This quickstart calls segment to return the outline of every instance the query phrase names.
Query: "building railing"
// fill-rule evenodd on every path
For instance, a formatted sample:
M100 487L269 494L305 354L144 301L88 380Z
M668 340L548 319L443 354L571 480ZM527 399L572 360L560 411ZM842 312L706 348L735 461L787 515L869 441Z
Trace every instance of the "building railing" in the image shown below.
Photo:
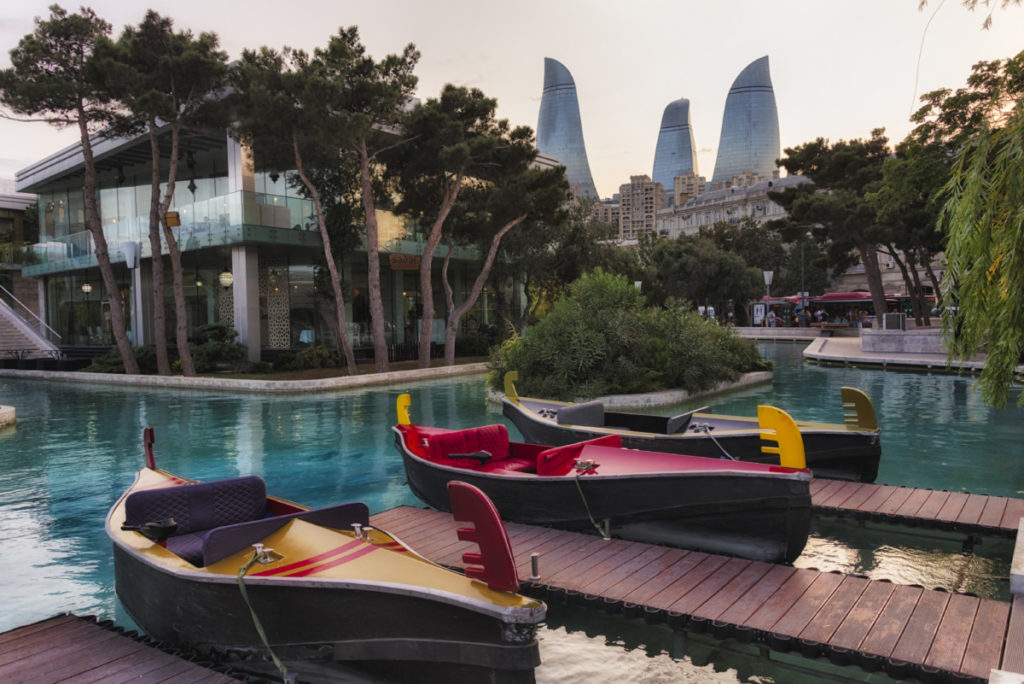
M240 191L198 202L177 205L173 210L177 211L181 225L173 229L181 251L239 242L241 236L238 232L243 224L301 231L317 231L317 226L311 200L244 191ZM25 256L26 264L49 264L91 257L95 250L91 232L83 231L32 245ZM127 220L105 223L104 231L112 261L124 260L123 245L128 242L140 242L142 246L141 256L150 257L148 216L139 216ZM166 243L161 233L161 244L166 249Z
M21 320L27 327L36 331L40 336L44 337L52 344L59 345L61 341L61 335L48 325L26 305L11 292L0 284L0 299L6 306L9 312ZM28 314L32 321L24 315L22 311Z

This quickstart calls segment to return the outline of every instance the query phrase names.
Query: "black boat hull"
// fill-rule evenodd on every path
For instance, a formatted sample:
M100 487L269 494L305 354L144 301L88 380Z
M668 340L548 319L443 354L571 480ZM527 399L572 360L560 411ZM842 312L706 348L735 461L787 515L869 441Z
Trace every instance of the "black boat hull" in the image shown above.
M306 681L318 681L333 664L343 669L346 664L401 679L413 675L416 681L534 682L533 668L540 662L534 624L508 624L467 608L402 591L348 581L334 588L322 581L303 586L295 582L260 582L250 577L246 582L248 594L273 650ZM204 653L214 650L266 663L269 659L236 582L197 577L155 566L115 543L114 551L116 595L134 621L149 635L162 643ZM303 672L303 663L311 664L309 672Z
M671 435L663 435L606 429L602 430L573 425L560 425L549 420L540 420L506 398L503 402L503 414L512 421L527 442L555 446L570 444L612 433L621 435L624 448L718 458L729 456L742 461L778 464L778 456L761 453L762 442L756 427L748 433L733 435L713 435L715 439L705 433L693 432ZM801 429L807 466L816 477L871 483L877 478L881 452L879 434L872 431L847 431L816 429Z
M659 473L622 476L545 477L489 474L442 466L417 457L407 449L400 435L396 435L396 447L403 456L409 488L425 503L440 510L449 511L446 490L447 482L458 479L480 488L492 500L504 520L576 530L593 530L592 520L601 525L608 521L613 536L774 562L790 562L800 554L806 542L810 523L809 476L761 477L738 473Z

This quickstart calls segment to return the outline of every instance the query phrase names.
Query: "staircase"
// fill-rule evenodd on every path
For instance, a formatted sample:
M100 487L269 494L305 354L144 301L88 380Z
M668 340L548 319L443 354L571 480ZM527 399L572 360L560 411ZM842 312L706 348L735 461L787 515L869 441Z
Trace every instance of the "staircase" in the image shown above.
M59 353L59 349L47 339L39 334L10 307L4 300L0 298L0 359L9 358L53 358Z

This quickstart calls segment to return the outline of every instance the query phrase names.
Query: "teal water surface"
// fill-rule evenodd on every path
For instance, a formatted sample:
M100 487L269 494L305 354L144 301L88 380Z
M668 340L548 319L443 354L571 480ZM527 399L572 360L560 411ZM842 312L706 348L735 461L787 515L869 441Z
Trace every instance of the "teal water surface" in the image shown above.
M456 427L504 421L498 409L485 403L482 377L338 394L275 396L123 389L0 378L0 403L17 407L17 428L0 432L0 574L0 632L66 611L110 617L130 626L114 597L110 546L102 529L106 512L132 480L141 463L141 430L150 424L156 429L158 465L172 472L201 480L253 473L264 477L273 493L314 506L361 499L375 512L404 504L420 504L406 487L401 462L392 444L395 399L403 390L412 392L414 421ZM779 364L772 384L712 400L717 412L751 412L758 403L773 403L801 418L840 422L839 386L860 386L876 401L884 431L881 482L1020 496L1024 474L1024 452L1019 409L987 409L970 389L974 381L950 376L815 367L801 363L798 344L767 344L761 350ZM540 681L612 681L645 672L644 681L789 681L800 677L777 674L767 662L750 667L748 658L717 651L698 663L668 630L552 605L548 628L541 633L543 666L537 672ZM964 554L960 540L905 531L866 528L848 521L820 521L798 565L838 570L1002 598L1006 593L1009 551L1006 543L986 541L984 549Z

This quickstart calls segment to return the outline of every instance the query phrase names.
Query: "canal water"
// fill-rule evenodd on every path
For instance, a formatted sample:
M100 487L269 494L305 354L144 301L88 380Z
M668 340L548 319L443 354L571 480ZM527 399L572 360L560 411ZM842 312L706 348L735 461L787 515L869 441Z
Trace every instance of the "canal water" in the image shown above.
M270 492L314 506L352 500L366 501L372 513L403 504L420 505L404 483L403 467L392 443L395 398L404 390L412 393L414 421L457 428L502 421L518 436L498 408L485 404L483 379L477 377L335 394L272 396L109 388L0 378L0 403L17 407L18 426L0 432L0 623L0 632L66 611L109 618L132 627L114 596L110 545L102 529L106 511L131 482L141 463L141 431L146 425L155 427L158 465L172 472L201 480L255 473L266 478ZM773 383L711 401L717 413L751 413L759 403L771 403L803 419L841 422L839 388L847 384L864 389L874 400L883 430L883 454L879 482L1024 497L1024 437L1019 409L994 410L983 406L970 378L845 368L823 368L802 363L800 345L768 343L760 348L777 366ZM806 663L771 660L729 642L702 641L637 621L553 604L541 640L540 682L819 681L823 677L863 681L869 676L855 668L807 674ZM821 518L798 565L1006 599L1011 543L987 539L972 548L956 537Z

